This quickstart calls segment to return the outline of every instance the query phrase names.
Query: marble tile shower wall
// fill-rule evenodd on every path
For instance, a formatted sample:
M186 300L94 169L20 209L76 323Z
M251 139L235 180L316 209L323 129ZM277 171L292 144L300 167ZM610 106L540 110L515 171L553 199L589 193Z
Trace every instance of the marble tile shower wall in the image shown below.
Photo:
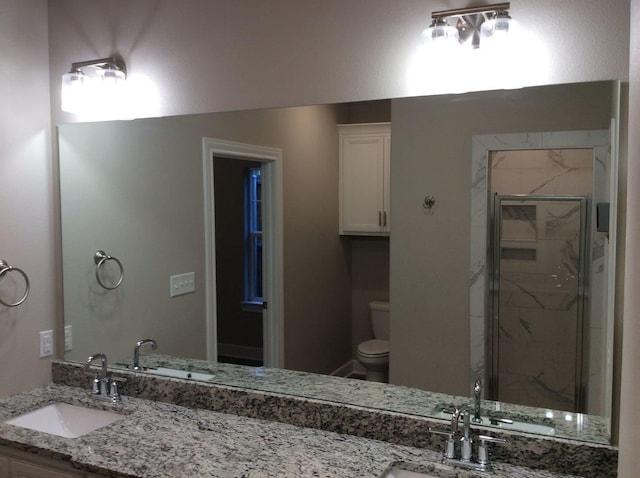
M525 154L518 167L504 168L492 181L515 185L518 189L506 189L504 193L520 193L544 195L557 194L558 190L576 180L583 185L588 183L592 207L590 211L591 221L595 225L595 203L610 201L609 175L611 162L609 133L605 130L485 135L477 135L472 138L471 186L470 297L470 364L473 376L488 379L486 351L486 311L488 296L488 274L490 265L486 263L488 217L487 212L487 199L489 195L489 163L491 152L497 151L508 153L516 150ZM607 328L607 285L609 254L611 246L606 233L594 233L589 252L590 288L592 292L588 308L590 342L589 356L588 413L606 417L610 408L609 368L606 359L610 332ZM526 154L538 154L529 150L543 150L545 167L526 168L528 161L539 162ZM580 154L588 152L591 171L581 167ZM583 194L582 190L562 194Z
M499 394L502 401L563 410L574 410L576 340L578 285L577 279L580 235L580 208L577 202L566 203L530 202L503 205L500 250L515 252L512 256L502 254L500 289L500 339ZM490 155L490 182L492 194L563 195L585 195L591 193L593 180L592 151L584 149L564 150L501 151ZM518 251L532 254L517 254Z

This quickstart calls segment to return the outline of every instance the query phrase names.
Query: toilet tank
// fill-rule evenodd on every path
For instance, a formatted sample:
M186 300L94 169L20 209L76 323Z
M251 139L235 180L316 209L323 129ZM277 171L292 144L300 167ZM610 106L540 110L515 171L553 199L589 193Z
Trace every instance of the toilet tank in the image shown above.
M389 303L382 301L373 301L369 303L371 321L375 340L376 339L385 340L389 340Z

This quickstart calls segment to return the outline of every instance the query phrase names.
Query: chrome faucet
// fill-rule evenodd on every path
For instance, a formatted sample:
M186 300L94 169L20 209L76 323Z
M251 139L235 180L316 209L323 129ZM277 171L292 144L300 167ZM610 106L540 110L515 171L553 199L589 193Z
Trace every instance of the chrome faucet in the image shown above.
M455 407L452 413L449 432L428 429L430 432L447 436L446 447L443 454L442 463L466 469L478 471L491 471L491 466L489 460L488 443L492 442L497 443L506 443L504 439L483 435L478 435L479 443L477 450L477 459L474 460L473 453L473 440L471 437L471 414L468 407L459 408ZM462 433L459 429L459 422L462 418Z
M473 423L482 423L481 412L481 400L482 382L480 378L475 381L474 388L474 412Z
M100 353L89 356L85 364L84 368L87 372L92 364L96 359L101 359L101 369L94 377L91 382L91 395L95 398L109 401L113 403L119 403L121 398L118 392L117 379L110 380L107 370L108 370L108 365L107 356L103 353Z
M135 344L134 351L133 366L133 370L143 370L143 367L140 367L139 361L140 353L140 347L145 344L151 344L152 350L157 350L157 343L152 339L142 339Z

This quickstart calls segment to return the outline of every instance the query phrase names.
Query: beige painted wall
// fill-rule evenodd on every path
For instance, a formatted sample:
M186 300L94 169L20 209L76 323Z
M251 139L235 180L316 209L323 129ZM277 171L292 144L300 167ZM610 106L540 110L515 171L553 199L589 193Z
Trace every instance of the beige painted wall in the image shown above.
M284 300L285 367L327 373L345 363L351 356L350 290L347 259L337 233L338 185L337 130L339 107L316 106L247 112L221 113L120 122L75 124L60 126L60 155L62 186L65 315L74 323L74 361L100 351L117 360L130 356L136 339L154 337L163 353L188 357L205 358L204 209L202 182L202 137L208 137L278 148L283 150ZM121 259L126 269L126 282L118 289L107 293L96 286L91 258L97 247ZM195 271L197 292L174 298L168 296L169 275Z
M394 383L467 396L471 381L469 377L469 266L471 174L471 135L538 131L607 129L610 121L610 84L590 84L492 93L473 93L463 97L426 97L419 100L393 100L392 105L391 207L394 214L390 248L391 343L390 348L390 380ZM436 206L431 214L422 209L422 200L429 194L436 196Z
M357 348L360 343L373 338L373 332L370 317L369 301L389 301L389 237L354 237L349 239L351 262L351 313L352 323L351 328L352 338L353 358L357 358Z
M51 128L49 102L47 5L45 0L3 0L0 5L0 113L0 258L25 271L31 280L31 294L20 307L10 308L0 305L0 393L4 396L47 383L50 379L50 359L39 359L39 331L55 328L55 305L56 287L54 269L56 259L53 208L53 178L51 160ZM0 280L0 294L8 301L18 300L23 292L23 284L12 273Z
M637 403L640 392L640 326L640 298L638 292L640 285L640 217L637 206L640 202L640 135L631 133L628 139L627 192L626 239L627 245L626 252L624 316L622 335L622 378L620 408L619 439L620 453L619 478L636 478L640 469L640 456L638 452L638 443L640 439L640 408ZM640 127L640 26L640 0L631 0L631 42L629 96L629 132L637 132Z
M419 32L426 26L429 12L452 7L444 0L408 0L397 3L384 0L334 0L327 9L319 10L310 2L279 0L275 11L259 11L259 5L271 9L271 3L193 1L186 7L184 2L58 0L50 3L49 27L51 110L54 124L74 120L59 111L60 75L68 70L70 63L120 50L137 76L146 76L155 82L161 102L155 112L163 115L233 109L369 99L411 95L406 82L407 62L420 43ZM35 386L49 380L48 362L35 359L33 335L38 328L54 326L57 283L53 276L55 224L51 218L51 180L49 145L37 141L38 135L49 136L48 101L40 79L46 64L46 23L47 3L43 0L1 0L0 39L2 70L2 122L0 207L3 221L20 227L1 228L2 255L38 278L27 309L7 312L11 341L1 342L3 363L21 363L25 368L5 368L0 383L0 396ZM632 98L638 95L637 38L640 21L638 0L539 0L511 0L520 20L539 33L551 56L548 84L628 77L629 2L632 8L633 65ZM636 406L639 358L636 347L625 353L623 380L625 411L622 427L621 478L632 478L640 466L635 449L640 427L640 413ZM638 328L635 320L639 306L631 297L626 309L625 325L630 344L636 343ZM637 271L639 262L635 257L639 233L630 232L628 270ZM630 119L630 130L636 131L640 120L635 106ZM25 203L39 220L24 223ZM637 188L640 176L631 170L630 189ZM636 209L629 208L630 224L635 224ZM469 77L469 89L473 90L473 75ZM630 277L628 288L638 287Z
M324 0L320 8L316 2L293 0L247 0L240 2L221 0L160 1L156 0L58 0L50 2L51 82L54 123L74 121L73 117L59 111L60 76L69 69L71 62L103 57L117 51L126 58L131 80L144 85L138 100L155 90L158 103L139 107L137 112L142 116L200 113L216 111L354 101L434 93L441 89L436 85L448 84L447 69L430 69L430 77L416 85L412 71L413 63L423 43L421 33L430 23L430 12L459 6L448 0ZM511 0L511 12L535 41L524 45L517 57L543 62L543 70L517 78L520 86L623 78L627 77L628 27L628 0ZM460 87L467 91L477 90L479 81L488 89L504 88L499 64L462 77Z
M59 128L59 137L63 249L65 324L73 327L73 350L66 354L69 359L83 362L90 355L100 352L105 353L110 361L125 361L133 355L134 344L140 339L154 338L159 346L159 352L206 359L204 291L204 241L201 151L201 139L178 129L170 136L173 127L161 119L140 122L117 122L64 125ZM125 272L122 286L108 292L96 282L93 255L97 249L121 260ZM169 275L196 272L196 293L169 298ZM108 278L107 283L112 284L116 278Z

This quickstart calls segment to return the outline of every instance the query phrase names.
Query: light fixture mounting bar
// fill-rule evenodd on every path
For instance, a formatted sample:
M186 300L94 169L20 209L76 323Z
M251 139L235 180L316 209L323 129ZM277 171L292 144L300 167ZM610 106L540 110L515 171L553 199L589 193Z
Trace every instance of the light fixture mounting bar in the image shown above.
M509 2L508 2L470 7L432 12L431 19L439 19L458 16L477 14L496 12L505 10L509 10L510 6Z
M98 59L71 63L71 71L77 71L83 67L96 66L103 66L105 65L121 71L126 74L126 66L124 62L121 58L114 56L110 57Z

